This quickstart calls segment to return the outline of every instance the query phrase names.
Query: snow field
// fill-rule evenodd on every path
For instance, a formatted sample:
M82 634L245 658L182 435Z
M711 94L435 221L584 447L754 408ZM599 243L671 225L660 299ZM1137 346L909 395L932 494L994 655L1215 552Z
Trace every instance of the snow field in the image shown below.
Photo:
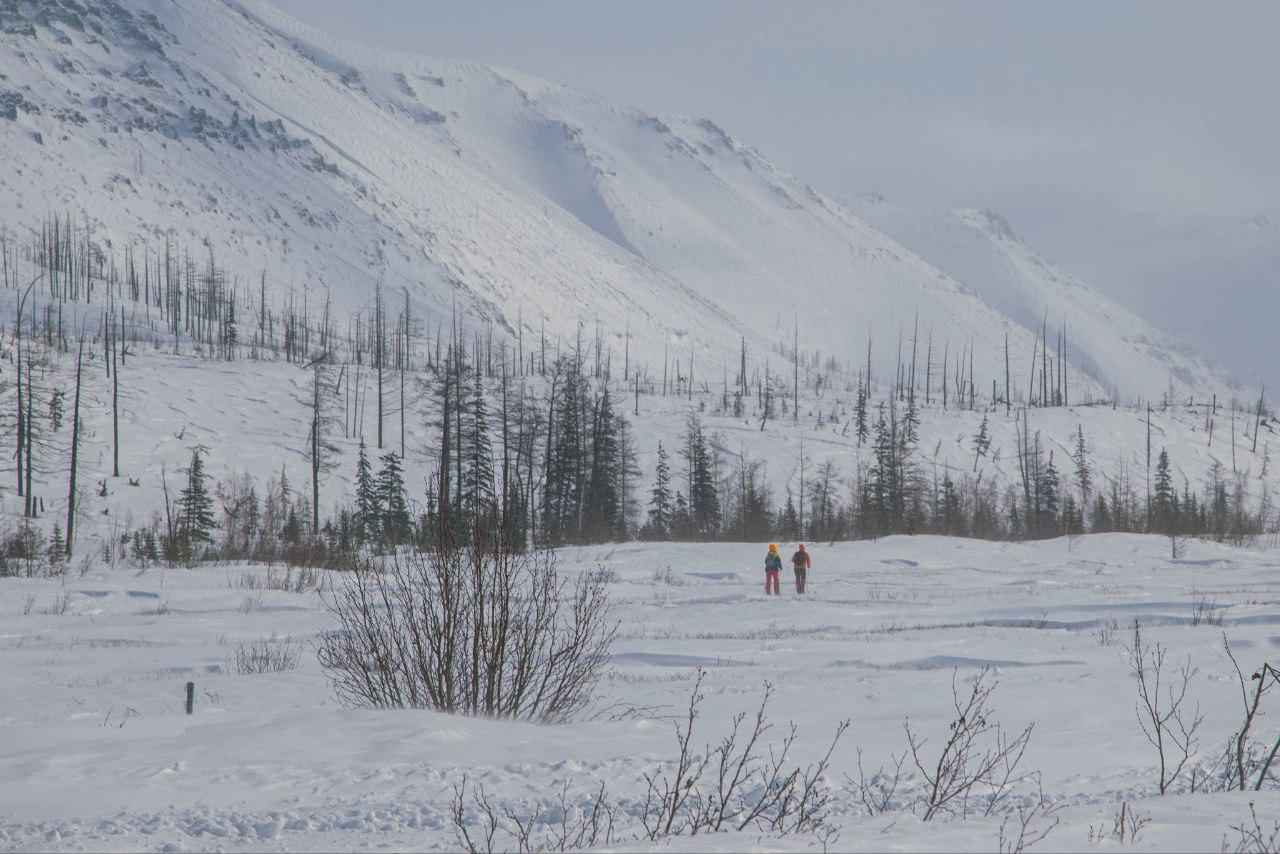
M833 758L837 850L992 850L999 844L998 818L940 819L926 823L907 813L866 816L842 775L855 772L859 748L870 771L905 748L904 718L934 743L946 730L953 673L963 681L988 665L1000 682L993 699L997 718L1011 731L1035 722L1025 768L1039 770L1045 794L1061 808L1044 850L1089 849L1088 829L1111 823L1122 801L1148 819L1134 850L1217 850L1254 801L1262 818L1280 813L1275 790L1253 795L1155 795L1154 755L1134 719L1135 684L1121 649L1128 622L1140 617L1149 641L1167 643L1171 660L1189 656L1199 669L1191 690L1205 716L1200 758L1215 759L1239 718L1239 691L1221 645L1224 631L1243 667L1257 667L1280 647L1278 553L1193 542L1176 562L1161 538L1109 534L1030 544L999 544L938 538L891 538L874 543L814 544L810 595L795 597L785 572L782 598L763 597L762 544L631 544L561 550L561 568L571 572L607 568L620 634L598 708L642 707L662 717L686 705L697 667L708 673L696 741L716 741L735 712L754 712L766 681L777 686L770 712L779 739L789 720L798 725L797 760L810 762L824 751L839 720L853 722ZM456 846L448 815L453 788L464 774L497 801L523 808L555 800L562 785L583 798L603 781L624 804L641 796L642 776L674 757L670 722L640 714L555 727L463 718L429 712L345 710L334 703L307 642L332 623L317 593L261 589L265 567L211 566L196 569L92 570L60 579L5 579L0 588L0 728L0 848L24 850L211 850L450 849ZM239 676L227 666L238 645L274 637L301 652L296 670ZM754 834L674 841L673 850L801 850L819 845L813 838L759 839ZM183 685L196 682L196 713L182 715ZM1193 625L1197 601L1222 619ZM1260 737L1276 736L1264 718Z

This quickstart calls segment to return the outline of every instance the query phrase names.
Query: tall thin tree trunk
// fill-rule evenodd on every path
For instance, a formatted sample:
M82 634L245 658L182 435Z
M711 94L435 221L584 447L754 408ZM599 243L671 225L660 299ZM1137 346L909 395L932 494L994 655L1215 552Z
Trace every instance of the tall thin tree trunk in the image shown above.
M66 554L70 557L73 548L77 485L79 429L80 424L79 417L84 342L81 334L76 366L76 381L74 398L68 500L66 527Z

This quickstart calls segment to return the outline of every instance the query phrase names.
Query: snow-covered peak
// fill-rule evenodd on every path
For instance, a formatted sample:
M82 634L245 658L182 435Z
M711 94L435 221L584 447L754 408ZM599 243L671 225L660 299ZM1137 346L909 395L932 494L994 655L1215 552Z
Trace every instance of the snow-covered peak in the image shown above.
M979 378L1003 375L1005 332L1015 359L1030 358L1043 308L1056 322L1056 305L1018 312L894 232L871 227L894 209L885 203L855 213L786 174L710 120L647 114L508 69L401 54L347 43L312 29L255 0L124 0L85 5L38 0L7 16L0 42L0 140L8 156L0 170L0 193L12 201L1 217L10 228L30 228L50 212L69 212L106 247L144 251L167 240L197 255L211 253L244 283L264 272L274 288L355 310L369 305L376 282L417 302L419 316L461 315L467 324L530 340L542 334L573 341L583 323L598 327L607 347L659 372L666 356L703 376L718 375L743 338L756 361L790 348L798 325L801 352L861 364L870 343L876 373L890 375L913 328L972 352ZM1119 376L1078 338L1081 393L1119 385L1126 395L1157 395L1170 383L1202 390L1221 378L1191 361L1169 363L1171 343L1143 332L1146 346L1124 352L1141 370ZM998 216L977 212L987 231L1015 238Z

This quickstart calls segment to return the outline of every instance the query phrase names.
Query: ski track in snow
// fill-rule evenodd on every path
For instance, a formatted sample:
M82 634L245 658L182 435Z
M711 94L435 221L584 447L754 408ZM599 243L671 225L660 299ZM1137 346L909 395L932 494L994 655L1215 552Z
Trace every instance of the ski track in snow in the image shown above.
M904 749L903 718L932 740L946 727L951 680L990 666L1001 681L993 703L1005 727L1036 724L1026 762L1061 809L1045 850L1085 849L1088 827L1110 823L1121 800L1151 819L1136 850L1214 850L1254 800L1262 815L1280 812L1278 793L1156 796L1152 754L1133 718L1134 684L1120 647L1129 620L1143 618L1148 637L1201 668L1192 690L1206 716L1201 756L1214 757L1237 720L1235 680L1219 643L1225 631L1246 668L1277 648L1279 553L1191 542L1183 559L1171 561L1165 539L1132 535L1100 535L1020 545L923 537L815 546L810 595L763 596L762 544L631 544L561 550L561 568L569 573L607 567L621 633L597 705L637 706L668 714L686 702L696 667L708 673L698 739L715 741L733 713L753 710L767 681L777 687L771 717L800 726L799 758L813 760L840 719L853 721L832 765L839 850L989 850L996 847L1000 822L982 817L922 823L910 814L866 817L842 777L856 770L857 748L873 767ZM7 850L447 850L456 847L448 813L453 787L464 776L520 810L556 797L562 785L580 799L604 780L631 816L645 774L671 758L671 725L663 720L599 718L562 727L462 718L425 711L369 711L341 708L332 698L307 642L332 623L317 595L243 589L239 577L264 574L264 567L232 565L182 569L98 569L62 580L5 579L0 590L0 848ZM243 677L228 672L227 657L236 644L274 634L301 646L299 670ZM809 850L816 841L730 834L674 842L679 850ZM1223 626L1190 624L1194 603L1203 597L1222 610ZM182 715L183 683L197 685L196 715ZM1113 618L1120 626L1111 645L1100 644L1097 630ZM252 591L262 602L246 612L244 601Z

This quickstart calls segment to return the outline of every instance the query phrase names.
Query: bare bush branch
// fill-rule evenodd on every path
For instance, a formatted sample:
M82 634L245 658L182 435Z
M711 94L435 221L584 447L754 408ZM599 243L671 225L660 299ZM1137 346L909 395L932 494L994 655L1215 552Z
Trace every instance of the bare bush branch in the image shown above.
M1233 841L1224 835L1221 851L1236 854L1280 854L1280 822L1273 822L1271 828L1264 828L1258 818L1255 804L1250 802L1250 819L1237 825L1232 825L1230 829L1238 835Z
M1150 817L1136 812L1129 807L1127 801L1123 801L1109 828L1104 824L1097 827L1090 826L1087 833L1088 843L1096 845L1113 840L1121 844L1136 844L1141 833L1150 821Z
M270 638L261 638L246 644L238 644L227 660L228 669L239 675L251 675L280 672L296 669L300 665L301 649L291 643L291 637L280 639L273 634Z
M998 683L990 680L991 668L983 668L973 680L967 695L959 689L954 672L952 683L953 705L957 717L949 725L948 736L936 758L929 759L924 752L927 741L912 728L909 720L904 723L912 763L926 781L928 792L921 801L923 820L928 821L940 814L956 814L966 817L975 807L970 800L978 796L983 812L988 815L1001 811L1003 803L1017 784L1035 777L1034 773L1021 773L1020 764L1029 743L1034 724L1030 724L1011 738L992 717L990 698Z
M342 588L323 597L339 626L317 641L317 654L339 699L353 706L383 708L431 708L446 712L556 723L570 720L588 705L616 633L603 581L597 574L584 573L571 580L558 575L553 552L520 553L476 523L466 544L458 544L443 526L426 552L393 552L347 575Z
M1161 644L1147 646L1142 636L1141 623L1135 618L1131 642L1125 646L1132 670L1138 681L1138 700L1135 709L1143 734L1157 751L1157 782L1160 793L1165 794L1178 779L1188 764L1198 745L1197 732L1204 721L1197 704L1192 710L1187 705L1190 684L1197 672L1187 658L1175 669L1167 667L1167 649Z

